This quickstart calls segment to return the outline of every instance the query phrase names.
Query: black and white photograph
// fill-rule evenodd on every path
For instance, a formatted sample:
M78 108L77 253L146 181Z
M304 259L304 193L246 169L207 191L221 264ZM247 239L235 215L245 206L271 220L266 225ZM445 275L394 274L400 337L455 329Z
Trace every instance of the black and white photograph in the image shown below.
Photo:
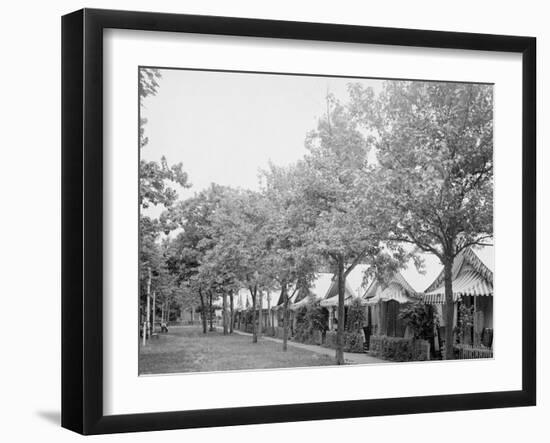
M446 7L436 0L369 2L214 0L181 2L133 0L8 2L3 8L2 131L2 285L1 442L75 442L92 435L93 442L310 443L359 441L415 443L520 442L531 436L545 435L550 408L549 358L550 324L544 317L549 301L550 236L544 228L550 223L550 156L543 151L550 106L550 29L544 3L531 0L515 3L467 1Z
M139 266L136 330L140 376L204 372L237 371L349 365L372 365L453 360L493 359L498 337L493 318L494 296L493 287L495 239L493 232L493 127L494 85L448 79L435 80L330 76L306 74L189 69L182 67L138 66L136 88L138 115L135 138L139 140ZM515 328L513 324L498 324L502 328Z

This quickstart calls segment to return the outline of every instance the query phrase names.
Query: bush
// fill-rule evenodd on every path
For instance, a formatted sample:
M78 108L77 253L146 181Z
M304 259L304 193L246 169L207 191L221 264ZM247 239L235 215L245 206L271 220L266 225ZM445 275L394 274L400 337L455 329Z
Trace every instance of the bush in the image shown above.
M343 336L343 352L364 353L364 337L362 332L354 332L344 331ZM326 333L324 346L332 349L336 349L337 331L330 331Z
M401 362L406 361L418 361L429 360L429 342L421 339L381 336L371 336L369 350L370 355L388 360Z
M325 309L316 304L310 302L296 311L296 325L295 334L293 338L295 341L308 344L322 344L324 332L326 331L328 323L328 314Z
M457 317L457 326L453 329L458 343L466 343L466 337L471 333L473 326L474 306L470 306L468 307L461 303L460 302Z
M415 338L419 339L428 340L433 336L434 329L437 325L437 321L433 313L433 308L429 305L422 303L414 303L403 307L399 316L403 321L405 325L411 329Z
M357 298L353 300L348 308L348 312L346 320L346 331L355 332L361 332L366 319L366 311L365 307L361 304L361 300Z

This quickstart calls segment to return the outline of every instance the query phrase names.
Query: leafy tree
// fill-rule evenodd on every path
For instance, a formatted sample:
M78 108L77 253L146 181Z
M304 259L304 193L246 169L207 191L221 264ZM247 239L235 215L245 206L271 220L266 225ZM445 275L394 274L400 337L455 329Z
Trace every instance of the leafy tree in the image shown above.
M467 247L485 244L493 235L493 90L491 85L430 82L386 82L383 90L377 97L371 89L355 85L350 88L355 116L370 134L369 144L375 150L380 167L376 179L376 198L386 204L385 211L380 212L378 218L391 227L390 239L413 244L421 250L436 255L444 266L445 288L446 358L453 358L453 308L452 269L455 257Z
M189 187L187 174L182 170L182 163L170 167L163 155L160 162L141 160L139 174L140 180L139 184L140 224L140 259L139 268L142 300L145 304L149 295L145 295L150 274L168 276L162 269L158 242L160 234L172 230L175 226L168 223L165 217L153 218L145 213L148 208L159 205L165 208L171 207L176 201L178 196L174 186ZM157 69L141 68L139 72L138 90L140 101L140 111L144 106L147 97L154 95L158 92L161 75ZM147 119L140 118L140 150L148 144L148 139L144 134Z
M301 290L307 290L315 277L315 273L318 260L309 238L309 230L311 226L304 206L295 197L297 183L300 179L301 169L294 167L277 167L271 164L269 169L262 172L265 183L264 192L268 216L263 231L267 254L265 258L267 273L281 291L280 301L283 309L283 351L287 351L287 346L289 323L289 304L293 297Z
M171 259L171 267L178 277L178 281L186 284L192 296L191 300L195 303L200 305L201 318L203 326L203 332L207 333L207 315L212 312L211 303L218 284L217 275L213 270L213 265L208 263L213 257L210 251L216 246L216 241L213 235L213 216L219 209L229 190L221 186L213 184L193 197L180 202L169 209L164 215L169 224L178 226L181 230L175 238L173 251Z
M256 313L259 291L270 288L271 282L266 269L266 241L262 230L268 218L268 212L265 198L259 193L250 191L234 191L234 192L226 194L218 209L211 219L212 223L211 227L212 239L217 245L218 251L223 251L225 264L230 269L235 280L234 287L240 286L248 289L252 298L253 322L253 342L256 343L258 337Z
M295 197L297 204L303 206L310 227L308 231L309 241L318 254L329 264L337 277L338 285L338 324L343 326L338 328L336 340L336 364L344 364L343 351L345 281L350 272L360 263L368 262L383 251L381 240L385 238L385 224L372 215L379 213L375 209L378 202L371 196L373 167L368 164L368 140L360 130L348 109L329 96L327 103L329 110L325 118L320 120L316 131L311 132L306 141L308 152L301 166L300 181Z

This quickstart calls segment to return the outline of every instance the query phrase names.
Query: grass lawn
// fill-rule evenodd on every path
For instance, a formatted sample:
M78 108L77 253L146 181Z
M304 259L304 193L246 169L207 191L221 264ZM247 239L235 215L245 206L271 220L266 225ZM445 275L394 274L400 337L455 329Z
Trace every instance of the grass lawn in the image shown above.
M253 369L303 367L310 366L326 366L334 364L334 358L306 350L292 348L289 346L287 351L283 353L281 344L261 339L257 344L252 343L251 337L234 334L225 336L219 332L208 332L205 336L199 327L184 327L182 328L172 328L168 334L161 334L158 339L149 340L146 346L140 345L139 366L139 374L155 374Z

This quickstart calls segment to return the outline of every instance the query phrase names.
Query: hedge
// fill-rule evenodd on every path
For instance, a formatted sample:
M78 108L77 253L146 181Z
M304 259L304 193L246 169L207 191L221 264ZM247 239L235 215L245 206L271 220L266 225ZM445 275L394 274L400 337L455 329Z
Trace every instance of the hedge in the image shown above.
M293 341L302 343L306 344L319 345L323 345L323 335L321 331L313 329L308 331L297 331L294 337L293 336Z
M364 353L364 336L362 332L354 332L344 331L343 336L343 342L344 340L343 348L343 352ZM337 331L327 331L326 334L325 341L323 345L324 346L332 349L336 349L336 345Z
M429 352L430 346L428 341L419 339L383 336L370 336L369 356L370 355L388 360L401 362L406 361L419 361L430 360Z

